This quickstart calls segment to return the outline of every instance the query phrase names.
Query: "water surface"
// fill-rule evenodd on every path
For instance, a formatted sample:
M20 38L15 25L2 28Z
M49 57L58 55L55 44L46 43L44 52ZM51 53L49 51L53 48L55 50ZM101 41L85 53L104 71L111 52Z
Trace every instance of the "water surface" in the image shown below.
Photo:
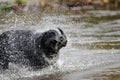
M103 76L98 76L95 78L92 76L88 76L94 74L97 72L105 71L107 69L112 68L119 67L118 69L115 69L115 71L119 71L120 66L120 62L119 64L120 58L120 30L120 11L89 11L84 13L79 14L71 13L67 14L63 13L43 13L39 12L31 14L32 13L23 13L16 15L15 13L9 12L11 13L6 13L4 14L0 12L0 33L4 32L5 31L15 29L36 30L36 32L43 32L50 29L57 29L59 26L64 31L67 36L68 40L68 46L60 50L60 57L58 61L58 65L59 69L54 69L53 67L49 67L45 69L36 71L29 71L28 68L24 67L22 68L16 65L12 64L10 64L10 69L9 69L0 75L1 80L27 80L25 79L32 80L43 80L47 79L50 80L100 80L108 80L106 79L102 79ZM70 74L69 74L65 72L70 72ZM106 75L110 72L104 74L106 74Z

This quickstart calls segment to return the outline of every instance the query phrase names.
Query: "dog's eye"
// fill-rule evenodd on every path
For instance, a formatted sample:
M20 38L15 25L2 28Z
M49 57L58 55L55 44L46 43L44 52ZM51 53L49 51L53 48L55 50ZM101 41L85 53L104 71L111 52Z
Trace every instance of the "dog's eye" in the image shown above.
M58 42L58 45L61 45L61 42Z
M62 41L63 41L63 37L59 37L59 40Z
M51 43L51 44L55 44L54 45L58 42L56 40L52 40Z

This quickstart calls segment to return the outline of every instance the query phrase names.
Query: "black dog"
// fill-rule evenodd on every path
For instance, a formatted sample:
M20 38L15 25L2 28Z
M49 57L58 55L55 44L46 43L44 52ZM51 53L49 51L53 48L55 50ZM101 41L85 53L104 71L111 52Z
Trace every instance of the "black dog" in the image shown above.
M29 65L34 69L40 69L48 66L55 63L57 58L58 58L58 53L61 48L66 46L67 42L66 36L65 36L63 31L61 29L57 29L60 31L52 30L50 30L43 33L36 33L32 31L18 30L13 30L5 32L0 35L0 67L3 69L7 69L9 64L9 62L14 63L18 63L29 66Z

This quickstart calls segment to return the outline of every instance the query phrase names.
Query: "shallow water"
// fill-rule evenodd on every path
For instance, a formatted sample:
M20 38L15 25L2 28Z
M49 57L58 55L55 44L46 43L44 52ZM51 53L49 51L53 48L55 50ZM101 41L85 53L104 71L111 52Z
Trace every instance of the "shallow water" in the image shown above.
M41 80L41 76L46 75L53 75L51 76L47 76L48 80L76 80L103 80L101 76L101 79L94 79L87 76L90 75L97 73L96 72L102 71L109 68L120 67L120 62L119 64L120 58L120 30L120 11L89 11L89 12L78 14L72 13L68 14L60 13L39 13L39 12L31 14L29 13L24 13L17 15L11 12L6 14L0 13L0 33L1 33L8 30L15 29L19 29L36 30L36 32L43 32L50 29L56 29L59 27L64 30L65 34L67 35L68 41L68 46L60 50L60 57L58 61L58 65L59 69L54 69L53 67L49 67L45 69L36 71L29 71L28 68L24 67L19 67L18 65L10 64L9 69L3 73L0 74L0 78L3 80L31 80ZM68 74L65 72L69 72L72 74ZM66 73L66 74L63 75L62 73ZM45 80L46 76L45 79L42 77Z

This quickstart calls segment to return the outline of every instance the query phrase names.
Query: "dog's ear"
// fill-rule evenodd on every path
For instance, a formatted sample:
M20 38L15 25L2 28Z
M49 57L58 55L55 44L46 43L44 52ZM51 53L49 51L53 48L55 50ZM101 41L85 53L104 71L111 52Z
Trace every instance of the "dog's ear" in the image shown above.
M64 35L65 40L66 39L66 35L64 33L62 29L58 28L58 29L60 32L63 37Z
M35 41L36 47L37 48L41 48L39 47L44 46L44 36L48 33L46 32L43 33L39 36L37 37Z
M46 32L42 33L42 34L40 42L40 45L44 47L45 46L45 42L46 40L47 34L50 34L47 32Z
M47 31L43 33L42 34L38 39L41 46L44 47L46 46L45 43L48 39L54 36L55 36L55 32L56 31L51 30Z
M64 31L63 33L62 29L58 28L58 30L62 33L60 34L64 35Z
M67 43L67 38L62 29L58 28L58 30L59 30L61 34L63 39L62 44L62 45L60 46L65 47Z

